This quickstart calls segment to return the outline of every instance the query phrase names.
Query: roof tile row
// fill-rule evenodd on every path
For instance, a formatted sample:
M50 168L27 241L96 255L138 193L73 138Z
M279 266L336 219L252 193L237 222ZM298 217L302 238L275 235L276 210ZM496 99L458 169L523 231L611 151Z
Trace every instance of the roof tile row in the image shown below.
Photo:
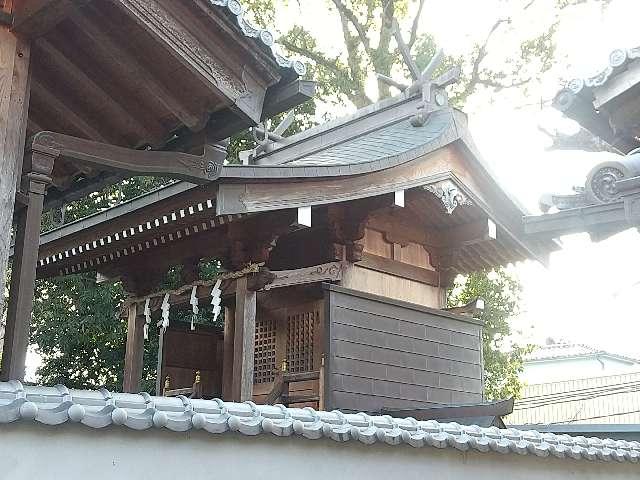
M388 416L370 416L364 413L346 414L339 411L328 412L285 407L281 405L257 405L251 402L233 403L218 400L197 400L184 397L170 398L152 396L146 393L136 394L112 393L106 390L71 390L61 385L53 387L24 386L18 381L5 382L0 382L0 424L18 421L34 421L47 425L59 425L67 422L80 423L93 428L121 425L134 430L146 430L155 427L180 432L197 429L216 434L236 432L246 435L272 434L280 437L299 436L311 439L328 438L338 442L357 441L368 445L378 442L394 445L406 444L417 447L453 448L462 451L492 452L597 461L639 462L640 457L640 442L608 440L509 429L485 428L432 421L418 421L412 418L399 419Z

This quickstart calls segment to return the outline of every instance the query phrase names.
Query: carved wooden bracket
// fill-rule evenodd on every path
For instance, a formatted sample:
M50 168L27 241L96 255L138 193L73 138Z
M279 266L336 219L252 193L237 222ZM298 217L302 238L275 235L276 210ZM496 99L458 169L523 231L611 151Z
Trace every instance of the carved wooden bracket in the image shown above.
M445 180L434 184L423 186L424 190L428 191L440 199L447 213L451 215L457 207L463 205L472 205L471 200L450 180Z
M357 206L349 208L331 205L328 210L328 220L330 231L330 236L331 242L330 247L333 260L346 260L350 262L356 262L361 261L364 247L360 242L364 237L366 224L371 211L365 207L359 208Z
M441 287L448 288L452 286L458 272L456 270L453 266L454 265L456 252L449 250L432 249L428 251L430 262L439 274L439 282Z
M168 176L200 184L212 181L219 177L226 154L226 149L221 146L205 146L205 153L201 156L176 152L141 150L130 149L51 132L44 131L37 134L32 138L31 151L39 154L37 158L46 157L61 157L74 161L100 166L106 170L119 171L134 174Z

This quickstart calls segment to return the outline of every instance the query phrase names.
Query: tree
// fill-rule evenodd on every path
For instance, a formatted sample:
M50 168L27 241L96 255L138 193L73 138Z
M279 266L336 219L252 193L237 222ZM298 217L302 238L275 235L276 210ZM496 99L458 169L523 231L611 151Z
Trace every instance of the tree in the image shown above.
M501 267L490 271L475 272L457 281L453 289L449 292L448 301L449 306L462 306L480 297L485 301L485 307L478 317L483 321L482 344L482 352L484 363L484 375L485 393L488 399L502 399L519 396L522 387L519 376L523 369L523 356L531 351L532 346L519 346L510 339L512 332L511 320L517 315L521 289L519 282Z

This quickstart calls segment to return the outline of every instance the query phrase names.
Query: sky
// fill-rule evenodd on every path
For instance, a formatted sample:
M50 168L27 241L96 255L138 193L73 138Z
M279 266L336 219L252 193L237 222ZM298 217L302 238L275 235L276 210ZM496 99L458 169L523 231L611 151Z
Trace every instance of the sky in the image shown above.
M607 66L609 53L616 48L630 48L640 44L637 34L637 20L640 16L640 0L612 0L607 9L592 5L576 7L563 14L557 34L557 65L525 95L521 92L498 96L490 101L486 95L478 94L464 107L469 116L471 132L481 152L504 188L517 198L531 213L538 213L538 199L544 193L571 193L572 186L583 185L588 171L611 154L578 152L549 152L545 150L549 142L538 126L563 129L569 132L578 127L550 107L539 108L540 100L548 102L560 88L562 80L592 75ZM562 237L563 250L552 254L548 269L533 261L522 262L510 268L523 284L521 313L513 322L514 329L522 332L518 340L542 344L547 338L587 344L617 353L640 357L640 324L636 299L640 298L640 236L636 230L629 230L599 243L592 243L585 234ZM459 54L468 51L470 45L483 38L496 18L514 15L505 0L427 0L420 30L431 32L446 54ZM321 19L327 18L323 1L305 1L302 15L292 6L280 9L276 22L282 30L299 21L313 33L323 50L336 52L340 44L335 39L340 37L339 27ZM490 45L490 53L498 57L508 51L519 35L536 32L549 23L550 6L556 0L537 0L535 7L523 15L513 17L513 35Z

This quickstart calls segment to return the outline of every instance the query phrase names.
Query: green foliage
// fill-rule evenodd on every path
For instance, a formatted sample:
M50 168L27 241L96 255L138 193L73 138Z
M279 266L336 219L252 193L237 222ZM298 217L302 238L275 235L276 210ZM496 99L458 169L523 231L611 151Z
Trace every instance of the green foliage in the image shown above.
M521 289L519 282L502 268L472 273L455 284L448 297L448 306L461 306L479 298L485 300L485 307L479 317L483 322L482 352L484 364L485 395L490 399L502 399L519 396L522 386L519 376L523 369L523 356L531 351L532 346L521 346L512 342L510 338L512 331L511 321L517 315Z
M125 295L121 283L97 284L93 273L61 277L49 280L39 280L36 284L31 339L42 358L42 365L37 372L38 381L47 384L63 383L69 387L84 388L104 387L118 390L122 388L122 381L126 335L126 318L121 311ZM170 183L169 179L146 177L134 177L95 193L82 200L70 203L60 210L47 212L43 218L43 231L98 212ZM145 366L143 376L144 389L154 390L157 350L157 332L145 344Z

